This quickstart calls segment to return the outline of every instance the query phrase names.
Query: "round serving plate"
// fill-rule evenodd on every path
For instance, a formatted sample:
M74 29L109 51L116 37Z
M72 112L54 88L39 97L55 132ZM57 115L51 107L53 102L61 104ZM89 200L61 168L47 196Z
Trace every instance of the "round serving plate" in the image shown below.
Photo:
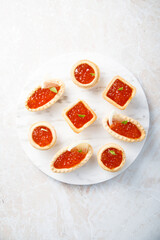
M146 139L141 142L133 143L124 142L114 138L102 127L102 119L113 110L122 114L127 115L139 121L146 131L146 138L149 127L149 110L145 94L140 84L133 74L120 64L105 56L97 54L85 53L75 53L73 54L63 55L53 59L36 71L28 80L25 85L20 97L17 110L17 129L21 144L25 152L31 161L43 172L54 179L70 184L85 185L99 183L110 179L118 175L130 166L135 160L141 151ZM70 173L53 173L50 168L50 163L53 157L58 150L68 145L78 143L82 141L85 141L92 145L94 153L90 160L82 167ZM37 112L29 112L25 107L25 101L28 95L33 89L46 80L55 79L55 78L64 81L65 85L65 91L60 100L51 107L43 111ZM94 110L97 115L97 120L85 130L78 134L74 133L62 116L62 110L71 103L76 101L78 98L86 101L90 107ZM102 92L115 75L119 75L135 86L137 90L136 94L126 109L121 111L116 108L102 98ZM70 72L73 64L82 59L87 59L96 63L100 69L100 80L97 85L90 89L86 89L80 88L73 83L71 79ZM48 121L55 127L57 134L57 142L55 146L49 150L44 151L35 149L30 145L28 138L28 132L31 125L38 121ZM117 172L108 172L103 170L98 164L96 155L100 148L107 143L116 143L123 147L126 154L126 162L123 168Z

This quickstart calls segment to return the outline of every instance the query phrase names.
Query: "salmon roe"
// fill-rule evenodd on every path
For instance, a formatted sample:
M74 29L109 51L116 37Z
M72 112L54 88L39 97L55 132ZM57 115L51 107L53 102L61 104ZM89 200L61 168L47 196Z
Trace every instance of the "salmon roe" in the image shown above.
M112 169L117 167L120 166L121 162L122 164L122 151L115 148L109 148L107 149L103 152L101 156L101 160L106 167Z
M36 90L30 97L28 100L27 104L30 109L35 109L44 105L53 99L60 89L60 86L56 85L58 86L55 87L57 91L57 93L56 93L52 91L48 88L41 88L41 87Z
M40 147L44 147L50 144L51 143L53 138L51 130L48 127L44 126L39 126L35 128L32 133L32 137L35 143L39 145Z
M71 149L73 150L69 151L68 150L63 153L58 157L54 163L54 167L59 169L66 168L70 168L75 166L81 162L85 157L87 153L86 153L82 151L82 152L77 149Z
M80 128L82 127L93 118L93 115L89 109L84 105L82 101L79 102L67 112L67 116L76 128Z
M106 95L108 97L121 106L124 106L131 96L132 95L132 91L133 91L131 87L120 80L118 79L117 78L111 86Z
M130 122L126 122L125 125L122 120L122 122L116 121L114 120L112 125L109 126L112 130L117 133L128 138L136 139L140 137L141 136L141 132L140 131L136 125ZM107 124L109 125L109 123Z
M78 65L75 70L74 73L74 77L75 75L76 80L83 84L88 84L94 80L95 76L95 72L93 68L89 65L87 63L83 63L83 64Z

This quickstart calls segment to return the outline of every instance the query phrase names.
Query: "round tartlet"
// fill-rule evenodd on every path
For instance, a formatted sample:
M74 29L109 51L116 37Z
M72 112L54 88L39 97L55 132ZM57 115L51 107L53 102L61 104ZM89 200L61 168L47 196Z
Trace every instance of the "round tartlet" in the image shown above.
M67 173L75 170L87 163L87 162L91 157L93 153L93 150L90 144L86 143L82 143L75 145L71 145L61 149L55 154L51 163L51 170L56 173ZM65 159L65 157L67 157L70 159ZM82 160L81 158L81 154L83 154L82 156ZM76 164L75 162L76 159Z
M88 60L81 60L74 64L71 70L71 74L72 80L76 85L82 88L90 88L96 85L98 82L100 78L100 72L98 66L94 63ZM80 78L83 77L85 78L81 79L81 81L78 81L77 79L80 74ZM84 77L84 74L86 74L88 75L86 76ZM87 71L86 71L85 70L87 67ZM78 71L81 71L79 74ZM86 82L86 83L84 82L85 80Z
M48 122L44 121L39 121L41 122L37 122L33 124L32 124L29 130L29 139L30 143L34 148L42 150L46 150L49 149L55 145L57 139L56 132L53 126ZM36 142L34 138L35 138L39 140L40 138L41 142L40 143ZM48 144L46 146L44 143L45 139L46 140ZM47 130L49 132L48 137L46 134ZM42 135L44 131L44 135L42 137ZM36 131L37 129L38 133ZM48 140L49 138L50 140L50 141Z
M103 169L107 171L114 172L119 171L124 165L126 160L126 156L124 151L123 148L118 145L114 143L111 143L104 145L99 151L97 155L98 163ZM114 156L116 156L115 152L117 149L117 152L121 153L122 157L121 157L122 159L119 165L115 167L111 168L108 167L103 163L102 158L102 154L108 149L113 149L109 151L112 152L107 154L109 155L110 153L112 158L112 154ZM110 164L115 164L115 158ZM109 163L107 164L109 165ZM106 160L107 162L107 159Z
M141 124L137 121L130 117L120 114L115 113L113 116L113 122L115 119L115 123L117 121L120 123L122 123L127 126L126 124L131 123L129 124L135 125L135 126L138 130L140 134L138 137L133 137L135 138L125 136L125 135L120 134L112 129L110 125L109 124L109 118L108 116L103 119L103 125L104 127L108 132L110 134L114 137L120 140L128 142L137 142L142 141L145 137L145 131ZM129 128L125 130L129 131Z
M65 87L64 83L61 80L55 79L51 80L48 80L43 83L43 86L40 86L40 85L33 90L29 95L27 98L26 103L25 101L25 106L27 109L28 110L32 112L39 111L41 111L48 108L58 101L64 92L65 88ZM44 104L38 104L41 106L36 107L32 106L34 107L29 106L29 100L30 102L32 97L36 94L38 95L38 91L42 91L45 89L47 92L45 97L47 97L49 95L48 90L52 95L49 101L48 101ZM52 90L50 91L50 89L54 89L53 90L56 89L54 93ZM41 92L40 92L39 97L41 97ZM37 96L35 98L36 102L37 100ZM43 101L44 101L44 98L40 100ZM52 97L53 95L53 99Z

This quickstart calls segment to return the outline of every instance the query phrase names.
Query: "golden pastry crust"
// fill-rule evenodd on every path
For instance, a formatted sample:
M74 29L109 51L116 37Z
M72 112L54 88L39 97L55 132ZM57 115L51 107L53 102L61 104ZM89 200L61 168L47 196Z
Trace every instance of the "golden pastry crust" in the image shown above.
M41 122L37 122L33 124L32 124L29 130L29 134L28 135L30 144L35 148L38 149L43 150L47 150L54 146L56 142L57 138L56 132L53 126L48 122L44 121L39 121ZM48 128L49 128L52 133L53 138L51 143L48 145L44 147L41 147L37 144L35 142L32 137L33 130L37 127L39 126L44 126Z
M79 133L92 124L97 118L96 114L95 113L89 106L86 102L82 100L78 100L78 101L75 102L77 103L73 103L66 108L64 109L62 114L64 118L71 128L75 133ZM79 128L76 128L70 120L67 115L67 112L77 104L78 102L82 102L88 110L92 113L93 117L92 119L85 124L84 123L83 127Z
M28 108L26 109L32 112L40 111L44 110L48 108L58 101L64 92L65 88L65 87L64 83L61 80L56 79L50 80L49 80L44 83L48 88L50 84L51 85L50 87L52 86L53 88L55 83L56 84L60 86L60 89L53 99L44 105L39 107L35 109L32 109L28 107L28 102L29 98L33 95L35 91L41 87L40 85L30 93L25 103L25 107Z
M51 170L55 173L67 173L75 170L79 168L85 164L87 163L87 162L91 157L93 153L93 149L90 144L86 143L81 143L77 145L78 146L72 145L68 146L59 150L53 158L53 159L50 166L51 166ZM70 168L65 168L59 169L55 167L54 168L54 163L59 156L63 153L68 150L71 150L75 148L80 149L82 149L82 151L87 151L87 153L85 157L80 163L75 166Z
M113 119L116 119L122 121L127 121L132 123L135 124L141 133L141 136L139 138L135 139L129 138L121 135L113 131L109 126L107 122L109 121L109 118L107 117L106 116L103 120L103 125L104 127L108 132L109 133L114 137L120 140L128 142L137 142L142 141L145 137L145 131L141 124L137 121L132 118L129 117L121 114L115 114L113 117Z
M90 88L96 85L98 82L100 78L100 71L98 66L94 63L88 60L81 60L79 61L75 64L73 66L71 70L71 77L73 82L78 86L82 88ZM85 63L89 65L93 68L95 73L95 77L92 82L91 82L87 84L83 84L76 80L74 73L74 72L78 65L85 64Z
M135 96L136 92L136 88L133 86L131 84L121 77L117 75L117 76L114 77L108 85L104 91L102 95L103 97L103 98L116 107L121 110L124 110L128 105L134 96ZM132 90L132 94L131 96L123 106L121 106L111 99L112 98L107 97L107 93L114 82L116 80L118 79L129 86L129 88L130 86Z
M119 171L124 165L126 160L126 156L124 151L123 148L118 145L114 143L111 143L107 144L102 147L101 148L98 152L97 157L98 163L103 169L107 171L114 172ZM111 169L105 166L101 160L101 156L103 152L107 149L109 148L115 148L121 151L122 151L122 161L120 165L118 167Z

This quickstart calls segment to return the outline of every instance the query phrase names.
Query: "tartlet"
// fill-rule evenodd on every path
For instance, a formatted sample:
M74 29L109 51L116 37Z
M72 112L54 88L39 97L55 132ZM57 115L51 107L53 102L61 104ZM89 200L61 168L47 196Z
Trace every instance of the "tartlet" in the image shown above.
M72 80L76 85L82 88L90 88L96 85L98 82L100 78L100 72L98 66L94 63L88 60L81 60L74 64L74 65L71 70L71 74Z
M123 148L118 145L114 143L111 143L104 145L99 151L97 155L98 164L105 170L112 172L114 172L118 171L124 166L126 158L125 152L124 152Z
M49 80L43 83L43 86L39 86L30 93L25 103L27 110L34 112L43 110L49 107L58 101L64 92L65 86L63 82L61 80L53 79L54 80Z
M29 139L30 143L34 148L42 150L46 150L49 149L55 145L57 137L56 134L56 132L53 126L48 122L44 121L39 121L41 122L37 122L33 124L32 124L29 130Z
M94 122L97 118L96 114L95 113L89 106L86 102L82 100L78 100L77 102L70 105L66 108L65 108L63 112L63 116L66 121L75 133L79 133L82 131Z
M121 110L124 110L128 105L134 96L135 96L136 92L136 88L133 86L128 82L126 80L119 76L115 76L108 85L102 94L103 98L116 107Z
M103 120L103 125L106 130L114 137L121 140L128 142L137 142L142 141L145 137L145 131L141 124L137 121L132 118L129 117L121 114L114 114L112 120L112 124L109 124L109 117L105 117Z
M93 150L91 146L87 143L80 143L75 146L75 144L73 145L68 146L58 151L55 156L54 156L50 166L51 166L51 170L56 173L67 173L75 170L79 168L85 164L91 157L93 153Z

